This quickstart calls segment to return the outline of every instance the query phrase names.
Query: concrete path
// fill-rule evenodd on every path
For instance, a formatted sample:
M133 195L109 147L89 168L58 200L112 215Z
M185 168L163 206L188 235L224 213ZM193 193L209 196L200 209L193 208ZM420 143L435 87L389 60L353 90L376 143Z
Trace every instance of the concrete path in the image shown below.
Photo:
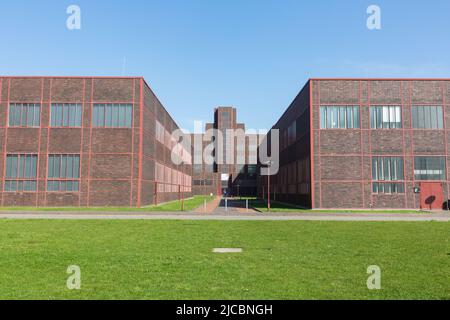
M206 207L204 204L198 208L193 211L193 212L198 213L213 213L220 204L221 200L221 197L219 196L218 195L215 199L206 203Z
M450 222L450 214L446 213L426 214L371 214L317 213L300 214L292 213L272 213L268 214L256 213L242 213L235 211L224 214L219 212L211 214L181 213L177 212L157 213L119 213L107 212L103 213L73 212L4 212L0 213L0 219L57 219L80 220L101 220L105 219L128 220L214 220L237 221L336 221L429 221Z

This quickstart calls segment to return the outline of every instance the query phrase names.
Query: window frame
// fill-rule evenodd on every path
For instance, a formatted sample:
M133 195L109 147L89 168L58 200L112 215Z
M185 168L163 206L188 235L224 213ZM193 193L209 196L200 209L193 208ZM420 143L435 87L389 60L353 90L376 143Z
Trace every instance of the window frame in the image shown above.
M51 193L80 193L81 185L81 154L47 154L47 169L46 184L45 188L46 192ZM72 166L71 175L68 175L68 167L70 158L72 161ZM75 190L72 186L71 190L67 190L68 183L76 184L77 188ZM55 176L55 167L59 168L56 170L60 173ZM63 167L65 172L65 177L62 176ZM53 187L50 188L49 185L55 186L58 185L57 189ZM56 158L60 158L58 162L54 162ZM65 156L66 157L65 166L63 159ZM63 183L67 186L63 189ZM50 171L50 164L52 164L52 168ZM73 160L78 159L78 162Z
M49 127L52 128L82 128L83 124L83 103L51 103L50 108ZM65 124L66 116L67 114L67 125ZM71 117L71 116L73 111L75 116Z
M406 195L405 164L405 158L400 156L391 156L377 155L371 157L371 166L372 170L371 175L371 192L375 195ZM385 191L387 186L390 191Z
M424 105L416 104L411 106L412 128L414 130L438 130L440 131L445 130L444 107L443 105ZM435 118L434 120L432 116L434 111Z
M446 156L414 156L413 171L414 176L414 180L420 182L443 182L447 181L447 174L448 176L447 169ZM444 167L439 169L442 171L440 179L423 179L423 174L420 174L421 177L419 179L418 176L415 171L422 170L420 171L436 170L434 169L428 169L428 167L426 161L431 159L439 159L440 163L444 165ZM418 160L425 160L425 169L417 169L416 166ZM424 174L426 175L431 175L428 173Z
M38 166L39 158L38 154L34 153L7 153L5 161L5 174L3 186L3 193L36 193L38 188ZM30 183L32 188L29 190L25 190L26 183ZM12 183L16 184L15 190L11 190ZM13 157L17 158L14 163L9 160ZM12 168L12 171L8 172L8 169L11 164ZM31 159L29 163L27 162L27 158ZM22 188L19 188L19 185L22 185ZM13 171L14 175L10 176ZM7 189L7 183L9 186Z
M134 122L133 123L134 115L134 103L112 103L94 102L92 105L92 114L91 116L92 128L97 129L132 129ZM125 115L124 120L120 119L121 112L121 108L124 108L125 110L123 114ZM102 109L102 113L99 113L99 109ZM122 122L125 126L119 126Z
M39 102L33 103L35 102L10 102L8 106L7 105L8 111L7 127L12 128L40 128L41 126L42 108L42 104ZM32 111L33 121L32 125L27 124L29 121L30 107L32 107ZM20 107L20 110L18 114L16 108ZM12 118L17 116L18 116L17 120ZM36 115L36 109L39 110ZM18 122L20 124L14 124ZM26 112L23 110L26 109Z
M398 105L370 105L370 126L371 130L403 130L403 113L402 106ZM396 121L398 115L400 117L400 121ZM387 116L387 121L384 120L385 116ZM393 117L394 121L391 121Z
M320 119L319 123L320 127L320 130L361 130L361 109L359 105L320 105L319 108ZM341 119L341 115L345 115L345 119ZM341 127L341 124L344 124L344 127Z

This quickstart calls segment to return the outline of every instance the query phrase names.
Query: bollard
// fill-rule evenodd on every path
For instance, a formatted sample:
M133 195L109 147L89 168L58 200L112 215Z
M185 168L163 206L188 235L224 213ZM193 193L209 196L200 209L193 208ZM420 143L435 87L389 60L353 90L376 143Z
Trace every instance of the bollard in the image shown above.
M247 213L249 209L248 203L248 199L246 199L246 209Z
M225 207L226 211L228 211L227 198L225 200Z

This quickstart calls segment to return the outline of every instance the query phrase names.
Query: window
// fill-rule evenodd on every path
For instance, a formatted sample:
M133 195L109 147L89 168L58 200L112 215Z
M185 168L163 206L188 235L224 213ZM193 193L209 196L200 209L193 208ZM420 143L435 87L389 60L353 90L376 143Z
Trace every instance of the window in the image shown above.
M27 192L36 191L37 187L37 179L36 181L37 173L37 155L7 155L6 164L6 176L4 188L4 192Z
M51 121L50 123L51 127L81 127L82 123L82 104L51 104Z
M413 106L412 109L413 124L413 128L418 129L443 129L443 111L442 106Z
M96 127L119 128L132 128L132 109L133 109L131 104L94 104L93 115L93 126Z
M49 155L48 160L48 172L47 191L54 192L75 192L79 191L80 165L80 155Z
M10 103L9 118L9 127L40 127L40 104L28 103Z
M296 121L294 121L288 128L288 140L287 144L290 145L296 141L296 132L297 130L296 125Z
M440 181L446 179L446 173L445 175L446 168L445 157L415 157L414 162L414 174L416 180L436 180Z
M391 129L402 128L402 115L400 106L374 106L370 108L371 116L371 129Z
M399 181L404 181L404 162L403 158L399 157L372 157L372 171L373 189L373 193L384 193L388 194L397 193L405 193L404 183Z
M359 107L353 106L322 106L320 109L320 115L321 119L320 124L321 129L356 129L360 128L360 112Z

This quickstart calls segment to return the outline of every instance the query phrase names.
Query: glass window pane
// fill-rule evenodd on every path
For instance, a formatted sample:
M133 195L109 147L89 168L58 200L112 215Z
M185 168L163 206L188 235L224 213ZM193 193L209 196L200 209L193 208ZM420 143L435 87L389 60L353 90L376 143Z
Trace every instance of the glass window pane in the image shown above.
M378 179L378 158L374 157L372 160L372 179L375 181L379 180Z
M34 126L34 104L29 104L26 109L27 115L27 119L26 126L30 127Z
M347 125L349 129L350 129L354 128L354 124L353 109L351 107L347 107L349 108L346 108L347 118Z
M78 104L76 106L76 117L75 126L81 127L82 125L82 105Z
M105 105L105 126L107 127L111 127L112 125L112 105Z
M413 106L412 109L413 126L413 128L417 128L419 127L418 122L418 108L415 106Z
M54 161L54 177L57 178L61 178L61 157L59 156L55 156Z
M371 127L372 129L376 129L376 109L375 107L371 107L370 109Z
M67 178L67 156L63 155L62 157L61 155L61 169L60 178Z
M339 110L339 128L344 129L348 128L347 127L346 122L346 108L344 107L340 107Z
M126 109L128 107L124 106L120 106L119 111L119 121L118 126L121 127L125 127Z
M324 107L320 107L320 128L322 129L326 129L326 108Z
M360 128L360 118L359 107L355 107L353 108L354 124L354 128Z
M56 113L57 111L56 120L56 126L61 127L63 124L63 109L62 105L57 105L57 108Z
M101 127L102 125L102 124L99 120L99 105L94 105L93 114L93 120L92 120L94 128L95 127Z
M74 160L73 162L74 156L68 156L67 159L67 173L66 177L69 178L73 178Z
M437 106L437 127L438 129L442 129L444 128L443 123L443 109L440 105L438 108Z
M337 107L332 107L332 127L330 128L337 129L338 127L338 120L339 116L338 109Z
M75 155L74 160L73 177L75 178L79 178L80 176L80 156L76 156Z
M327 129L331 129L332 127L332 109L331 107L327 107L326 109L327 115Z
M77 108L76 110L76 105L69 105L69 125L70 127L74 127L76 122L76 114Z
M133 107L132 105L128 105L127 107L126 120L126 127L131 128L132 126Z
M119 125L119 109L120 109L119 105L115 104L113 106L112 123L112 127L118 127Z

